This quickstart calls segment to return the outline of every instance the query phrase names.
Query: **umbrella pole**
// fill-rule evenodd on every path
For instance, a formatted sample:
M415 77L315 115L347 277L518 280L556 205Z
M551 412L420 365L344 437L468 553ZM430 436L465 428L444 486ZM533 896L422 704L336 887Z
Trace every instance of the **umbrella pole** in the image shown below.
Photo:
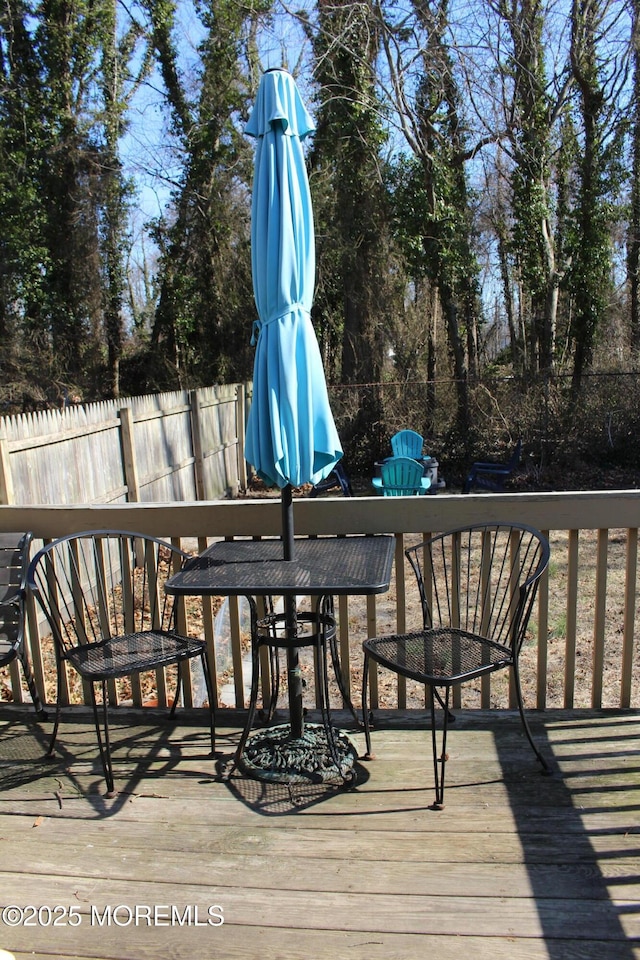
M295 551L294 544L294 528L293 511L292 488L292 484L287 484L281 491L281 532L283 547L283 555L285 560L293 560Z
M299 647L292 646L287 648L288 689L289 701L291 735L292 739L300 739L304 733L303 720L303 690L302 677L299 661ZM281 503L282 515L282 535L284 560L294 560L294 539L293 506L292 497L292 486L289 484L282 489ZM287 640L294 640L297 634L297 615L295 597L285 597L285 621Z
M299 661L299 647L287 647L288 686L291 734L292 739L300 739L304 733L303 718L303 691L302 676ZM296 637L297 629L296 605L294 598L289 597L285 599L285 613L287 634L288 638Z

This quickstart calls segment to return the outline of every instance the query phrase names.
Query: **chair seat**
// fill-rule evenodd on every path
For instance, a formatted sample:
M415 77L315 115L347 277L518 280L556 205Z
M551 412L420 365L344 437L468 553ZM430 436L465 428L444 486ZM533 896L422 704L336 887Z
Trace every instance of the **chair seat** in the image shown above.
M369 656L387 668L416 681L439 686L447 686L507 667L513 663L513 656L509 649L495 642L464 630L448 627L422 630L400 635L394 635L366 640L363 645Z
M175 663L202 654L203 642L196 638L185 637L168 631L157 630L137 632L111 638L94 643L83 644L68 651L66 657L84 678L94 680L104 680L128 675L133 671L143 671Z

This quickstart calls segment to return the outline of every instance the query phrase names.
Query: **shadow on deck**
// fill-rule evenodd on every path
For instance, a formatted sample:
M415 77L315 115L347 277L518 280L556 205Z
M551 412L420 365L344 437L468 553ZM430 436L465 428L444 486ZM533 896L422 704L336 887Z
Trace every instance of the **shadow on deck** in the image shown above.
M640 717L632 711L534 713L534 735L553 762L554 776L542 777L514 713L461 712L450 734L446 808L439 813L428 809L433 797L429 740L413 717L386 713L373 734L377 760L360 765L356 789L266 784L237 777L224 784L209 754L205 717L184 714L175 725L151 710L118 717L113 730L117 798L105 799L89 715L81 710L61 727L58 758L43 760L49 725L37 723L27 708L0 707L0 906L16 905L16 913L0 913L0 946L18 957L156 958L172 956L314 960L412 960L432 954L442 960L543 960L629 960L640 957ZM240 732L236 725L220 728L219 749L230 754ZM362 734L352 734L355 745L363 749Z

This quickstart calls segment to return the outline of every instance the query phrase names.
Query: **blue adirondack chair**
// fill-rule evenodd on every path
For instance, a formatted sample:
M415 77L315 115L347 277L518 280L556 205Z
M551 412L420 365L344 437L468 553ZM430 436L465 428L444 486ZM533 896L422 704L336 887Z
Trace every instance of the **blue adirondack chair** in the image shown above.
M519 439L508 462L501 463L486 461L473 462L463 488L463 493L469 493L474 487L499 492L504 490L506 482L520 462L522 446L522 441Z
M339 487L344 497L353 497L353 490L350 481L341 462L338 462L328 477L313 486L309 494L310 498L315 498L321 493Z
M412 430L405 429L398 432L390 439L392 451L394 457L407 457L419 460L423 460L423 437L418 433Z
M423 449L424 439L420 434L412 430L405 429L394 434L391 438L392 457L408 457L414 459L420 463L424 471L432 461L432 457L423 455Z
M430 478L424 476L422 463L410 457L393 457L380 464L380 477L374 477L372 483L377 492L387 496L401 496L422 495L426 493L432 484Z

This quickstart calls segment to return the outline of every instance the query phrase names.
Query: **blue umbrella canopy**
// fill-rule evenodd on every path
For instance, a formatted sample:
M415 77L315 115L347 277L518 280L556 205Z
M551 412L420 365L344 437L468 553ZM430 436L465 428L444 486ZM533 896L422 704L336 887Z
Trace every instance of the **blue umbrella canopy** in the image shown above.
M291 74L279 69L264 73L246 132L257 138L252 205L252 274L257 314L257 345L254 363L253 398L247 425L245 455L263 480L280 488L318 482L327 476L343 454L329 403L321 355L310 318L315 282L315 244L312 205L302 145L302 141L315 128Z

